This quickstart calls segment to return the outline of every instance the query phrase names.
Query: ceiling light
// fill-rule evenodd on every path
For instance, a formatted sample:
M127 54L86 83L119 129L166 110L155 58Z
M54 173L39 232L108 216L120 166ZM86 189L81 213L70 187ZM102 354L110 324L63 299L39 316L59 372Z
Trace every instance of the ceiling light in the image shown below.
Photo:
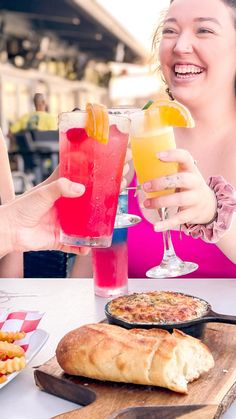
M72 23L75 25L79 25L80 23L80 19L77 17L76 17L72 19Z
M17 67L21 67L23 66L25 61L23 57L18 55L14 58L14 62Z
M95 34L95 38L97 41L101 41L103 39L103 35L101 33L97 33Z

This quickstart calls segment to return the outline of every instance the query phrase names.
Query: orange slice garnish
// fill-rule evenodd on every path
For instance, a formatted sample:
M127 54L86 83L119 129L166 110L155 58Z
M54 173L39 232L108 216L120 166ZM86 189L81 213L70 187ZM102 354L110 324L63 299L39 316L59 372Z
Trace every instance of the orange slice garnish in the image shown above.
M92 103L87 103L86 108L87 115L87 119L85 128L88 135L88 136L93 138L99 142L103 144L107 144L109 137L109 120L107 108L104 105Z
M153 127L157 122L158 117L160 127L161 126L168 126L179 127L194 128L195 124L190 112L185 106L176 101L171 101L166 99L162 99L154 102L149 106L147 110L143 111L147 114L148 126Z

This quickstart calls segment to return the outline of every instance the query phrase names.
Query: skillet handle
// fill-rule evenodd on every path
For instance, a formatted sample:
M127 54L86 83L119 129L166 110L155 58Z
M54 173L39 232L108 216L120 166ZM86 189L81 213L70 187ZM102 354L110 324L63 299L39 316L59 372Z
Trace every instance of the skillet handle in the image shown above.
M232 324L236 324L236 316L221 314L222 313L217 313L211 310L211 311L207 313L207 314L203 319L204 322L215 322Z

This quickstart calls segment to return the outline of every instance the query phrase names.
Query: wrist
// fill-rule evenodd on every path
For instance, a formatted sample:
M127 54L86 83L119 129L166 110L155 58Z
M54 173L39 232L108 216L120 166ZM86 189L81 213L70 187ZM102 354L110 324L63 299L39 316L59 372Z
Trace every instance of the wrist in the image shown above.
M1 245L0 246L0 258L13 251L13 244L14 240L13 235L13 229L12 231L10 220L8 216L8 205L2 205L4 206L0 206L0 230L1 234L0 241Z
M211 196L212 194L212 199L211 199L208 201L209 203L208 220L200 224L207 225L208 225L212 223L217 220L218 216L218 202L216 194L213 189L209 186L208 186Z
M190 235L194 238L200 238L206 242L211 243L215 243L221 239L226 232L230 229L233 216L236 209L236 197L235 190L232 185L227 182L222 176L214 176L208 179L208 184L214 193L217 204L215 215L208 223L204 224L190 224L188 223L183 226L183 230L186 234Z

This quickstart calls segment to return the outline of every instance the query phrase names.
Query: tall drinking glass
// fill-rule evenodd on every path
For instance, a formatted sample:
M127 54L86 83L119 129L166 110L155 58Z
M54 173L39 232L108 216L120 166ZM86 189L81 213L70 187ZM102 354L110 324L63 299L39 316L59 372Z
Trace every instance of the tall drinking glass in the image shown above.
M114 228L111 247L107 248L93 248L92 251L93 275L94 281L94 290L96 295L107 298L127 294L128 292L128 256L127 233L127 228ZM128 208L128 194L119 194L118 204L126 213Z
M109 297L127 294L128 290L128 259L127 236L127 228L114 229L113 235L112 244L109 248L96 248L92 249L93 270L94 280L94 288L96 296Z
M115 228L126 228L131 227L141 222L141 218L139 216L132 214L130 214L122 209L122 202L120 199L118 202L117 212L115 220ZM138 111L140 109L130 106L121 106L113 108L109 108L108 113L114 115L124 115L129 116L134 112ZM127 190L123 191L122 192L123 195L129 194ZM128 148L130 145L129 143Z
M132 114L131 129L131 146L135 170L136 171L138 180L141 185L145 182L158 177L163 176L170 175L178 172L178 164L175 162L163 162L157 158L157 152L164 151L176 148L173 128L168 126L160 126L160 122L157 116L157 110L149 112L147 116L144 112L139 112ZM187 274L194 271L198 268L197 264L190 262L185 262L176 256L171 239L170 231L165 231L163 234L164 252L163 259L160 265L148 270L146 274L149 277L156 278L175 277ZM174 193L175 190L170 189L147 194L147 196L152 197ZM165 208L161 208L159 212L161 219L165 219L168 215Z
M85 128L87 119L87 113L83 111L61 113L59 119L59 125L60 145L59 149L60 165L60 176L65 177L73 181L84 184L86 189L84 195L78 198L69 198L63 197L58 200L56 204L61 228L60 241L65 244L76 246L105 247L109 247L111 243L123 168L129 135L130 123L129 117L109 115L109 139L106 145L93 138L88 136Z

